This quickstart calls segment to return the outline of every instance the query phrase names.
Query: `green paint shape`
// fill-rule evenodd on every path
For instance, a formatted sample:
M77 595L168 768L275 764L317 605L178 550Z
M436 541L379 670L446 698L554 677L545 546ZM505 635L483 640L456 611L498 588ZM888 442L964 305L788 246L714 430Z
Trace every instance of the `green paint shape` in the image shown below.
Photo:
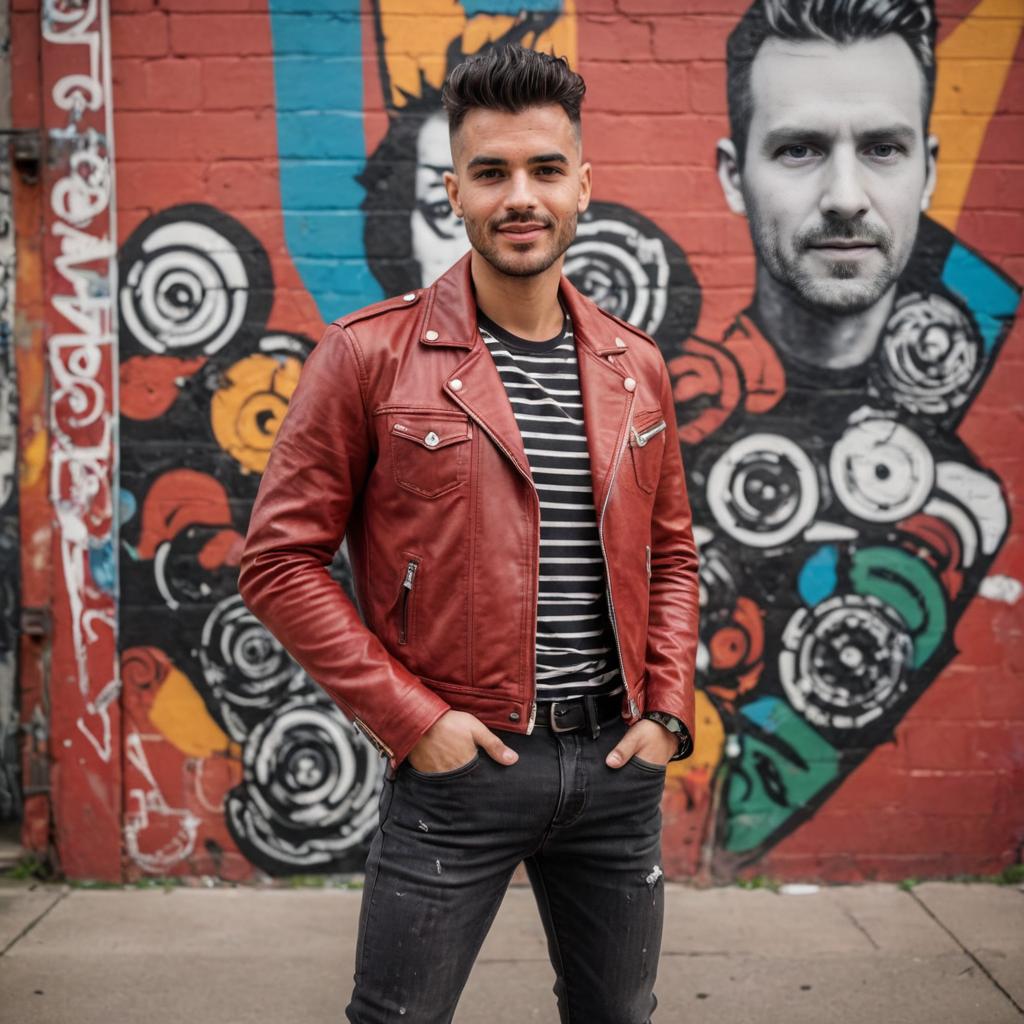
M874 596L895 611L905 623L913 641L913 667L918 668L927 661L945 637L947 626L946 592L928 564L900 548L880 546L857 551L853 556L850 577L855 591L860 594Z
M775 746L748 732L742 737L742 754L738 763L730 766L726 786L727 834L724 846L728 851L740 853L756 848L797 813L818 793L839 775L839 753L784 701L774 697L765 697L749 704L741 712L763 731L778 739L779 745Z

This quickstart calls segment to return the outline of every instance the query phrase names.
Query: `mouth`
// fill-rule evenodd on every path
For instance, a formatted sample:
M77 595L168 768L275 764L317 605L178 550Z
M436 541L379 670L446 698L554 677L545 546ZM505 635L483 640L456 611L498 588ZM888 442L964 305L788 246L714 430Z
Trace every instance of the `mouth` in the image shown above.
M808 248L823 255L844 258L863 256L875 251L879 248L877 244L868 240L835 239L809 245Z
M547 229L547 225L536 222L518 222L510 224L506 224L498 228L498 233L517 243L525 243L539 238Z

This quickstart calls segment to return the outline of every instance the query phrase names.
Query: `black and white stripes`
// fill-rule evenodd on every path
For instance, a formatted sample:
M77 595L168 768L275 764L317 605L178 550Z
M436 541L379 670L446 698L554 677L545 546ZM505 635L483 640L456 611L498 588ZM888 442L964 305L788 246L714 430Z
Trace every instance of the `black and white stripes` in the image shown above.
M620 683L607 609L604 568L599 539L572 326L567 316L563 333L546 342L530 342L512 336L480 314L480 332L503 381L519 428L540 500L541 526L536 654L537 700L562 699L614 690Z

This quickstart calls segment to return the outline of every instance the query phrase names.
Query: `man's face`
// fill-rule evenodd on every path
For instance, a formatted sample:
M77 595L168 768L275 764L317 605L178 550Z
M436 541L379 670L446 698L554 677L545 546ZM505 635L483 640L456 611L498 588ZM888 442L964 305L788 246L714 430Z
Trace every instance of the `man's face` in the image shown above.
M926 208L934 183L935 143L923 135L923 77L908 45L895 34L842 46L824 42L791 42L770 38L759 49L751 69L753 113L741 171L734 160L731 175L720 147L720 173L730 206L748 216L757 257L775 280L795 292L803 303L830 313L855 313L868 309L890 290L910 259L921 209Z
M580 142L565 112L557 104L529 108L517 114L478 108L470 111L452 142L455 171L444 179L455 215L462 218L471 244L498 272L515 277L528 277L544 272L561 258L575 237L578 215L586 209L590 196L590 165L581 161Z
M421 283L428 286L468 250L469 244L463 224L451 208L445 188L444 175L451 170L451 154L446 114L441 111L425 119L417 137L415 197L415 205L411 213L411 233L413 254L421 270Z

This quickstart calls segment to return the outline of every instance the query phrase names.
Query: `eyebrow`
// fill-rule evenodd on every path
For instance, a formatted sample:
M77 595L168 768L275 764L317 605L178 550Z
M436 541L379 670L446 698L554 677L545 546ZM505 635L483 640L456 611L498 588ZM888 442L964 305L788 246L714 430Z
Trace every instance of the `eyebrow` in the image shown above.
M507 165L508 161L504 158L482 155L471 158L468 168L481 167L502 167ZM526 163L530 165L557 163L568 165L568 160L566 156L559 152L531 156Z
M781 126L769 132L765 137L763 147L767 152L786 144L791 144L797 141L823 147L832 141L833 136L820 130L803 128L796 126ZM858 140L890 140L906 142L914 141L917 133L914 128L904 123L894 123L858 132Z

